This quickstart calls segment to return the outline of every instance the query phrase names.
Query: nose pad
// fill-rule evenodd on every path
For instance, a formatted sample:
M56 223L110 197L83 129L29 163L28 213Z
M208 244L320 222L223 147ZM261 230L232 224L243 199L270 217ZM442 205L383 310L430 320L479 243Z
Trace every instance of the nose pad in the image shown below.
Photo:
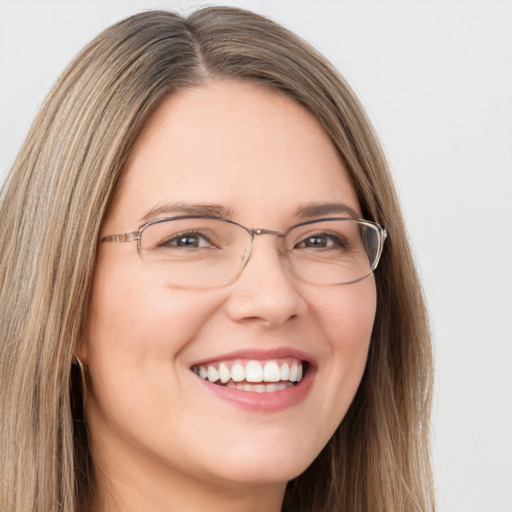
M252 257L252 253L254 244L256 238L262 235L272 235L276 236L276 252L280 257L282 265L287 265L286 253L284 245L284 235L280 232L271 230L261 229L250 229L248 231L250 235L251 240L250 244L246 247L245 251L242 257L242 263L240 273L242 273L249 261Z
M269 240L257 240L253 240L253 248L250 256L237 280L231 285L232 291L227 303L227 310L230 317L235 321L248 321L259 322L269 326L276 326L301 315L307 310L306 304L296 287L296 281L291 273L280 241L273 243Z

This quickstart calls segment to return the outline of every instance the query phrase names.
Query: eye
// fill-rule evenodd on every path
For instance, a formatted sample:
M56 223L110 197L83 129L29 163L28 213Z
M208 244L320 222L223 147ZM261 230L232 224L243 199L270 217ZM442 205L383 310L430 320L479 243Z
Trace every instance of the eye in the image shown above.
M308 235L303 240L296 244L294 248L303 249L345 249L348 245L347 240L339 235L338 234L321 232Z
M163 247L190 249L211 248L216 247L204 233L193 231L176 234L163 240L158 246Z

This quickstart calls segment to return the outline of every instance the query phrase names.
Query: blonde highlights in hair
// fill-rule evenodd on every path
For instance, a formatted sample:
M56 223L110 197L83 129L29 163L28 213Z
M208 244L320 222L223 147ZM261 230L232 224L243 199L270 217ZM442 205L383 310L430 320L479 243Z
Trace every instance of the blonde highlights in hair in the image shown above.
M81 405L81 378L72 364L82 338L91 288L99 231L128 155L145 121L165 97L180 89L199 86L212 79L244 80L281 91L311 112L331 138L356 188L364 216L386 226L390 235L377 273L378 307L366 371L354 401L331 441L307 470L288 485L283 510L289 512L402 512L434 510L429 459L429 411L432 382L431 350L424 303L392 181L381 148L357 99L331 65L305 42L264 17L235 8L205 8L185 18L169 12L153 11L137 14L105 30L79 54L56 83L35 120L0 197L0 302L2 325L0 352L0 511L5 512L92 511L95 506L95 475L88 448L87 433Z

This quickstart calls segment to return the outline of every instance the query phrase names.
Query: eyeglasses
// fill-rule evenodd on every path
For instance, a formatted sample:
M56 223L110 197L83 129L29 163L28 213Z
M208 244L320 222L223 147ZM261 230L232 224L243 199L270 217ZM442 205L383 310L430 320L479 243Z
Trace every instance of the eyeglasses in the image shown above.
M387 234L385 228L371 221L349 218L325 218L299 223L282 232L263 229L250 229L226 218L190 215L156 219L141 225L138 230L132 232L105 236L100 242L125 242L136 241L138 253L147 269L158 277L165 286L184 288L206 288L227 285L236 280L249 260L255 236L272 235L278 237L280 244L280 254L286 268L300 281L317 285L340 285L356 283L373 273L378 264Z

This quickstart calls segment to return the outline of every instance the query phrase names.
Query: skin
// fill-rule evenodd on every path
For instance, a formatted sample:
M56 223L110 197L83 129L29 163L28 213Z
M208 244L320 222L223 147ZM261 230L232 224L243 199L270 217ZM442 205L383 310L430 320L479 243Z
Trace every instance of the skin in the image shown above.
M86 337L80 351L88 373L86 409L103 510L188 511L279 511L287 482L305 470L329 440L348 409L364 371L375 313L376 291L373 276L348 286L317 286L297 281L282 265L275 236L262 236L255 239L252 256L239 278L230 285L204 290L175 289L163 286L143 265L134 242L100 244ZM102 236L136 230L147 212L165 203L177 201L217 204L230 209L230 218L246 226L282 231L301 220L295 217L296 208L310 204L343 203L361 215L355 190L328 136L308 112L278 92L236 81L212 81L203 87L183 90L166 99L150 118L135 144L103 227ZM271 349L279 347L299 349L315 360L312 387L300 403L272 413L245 409L215 397L189 368L195 362L242 349Z

